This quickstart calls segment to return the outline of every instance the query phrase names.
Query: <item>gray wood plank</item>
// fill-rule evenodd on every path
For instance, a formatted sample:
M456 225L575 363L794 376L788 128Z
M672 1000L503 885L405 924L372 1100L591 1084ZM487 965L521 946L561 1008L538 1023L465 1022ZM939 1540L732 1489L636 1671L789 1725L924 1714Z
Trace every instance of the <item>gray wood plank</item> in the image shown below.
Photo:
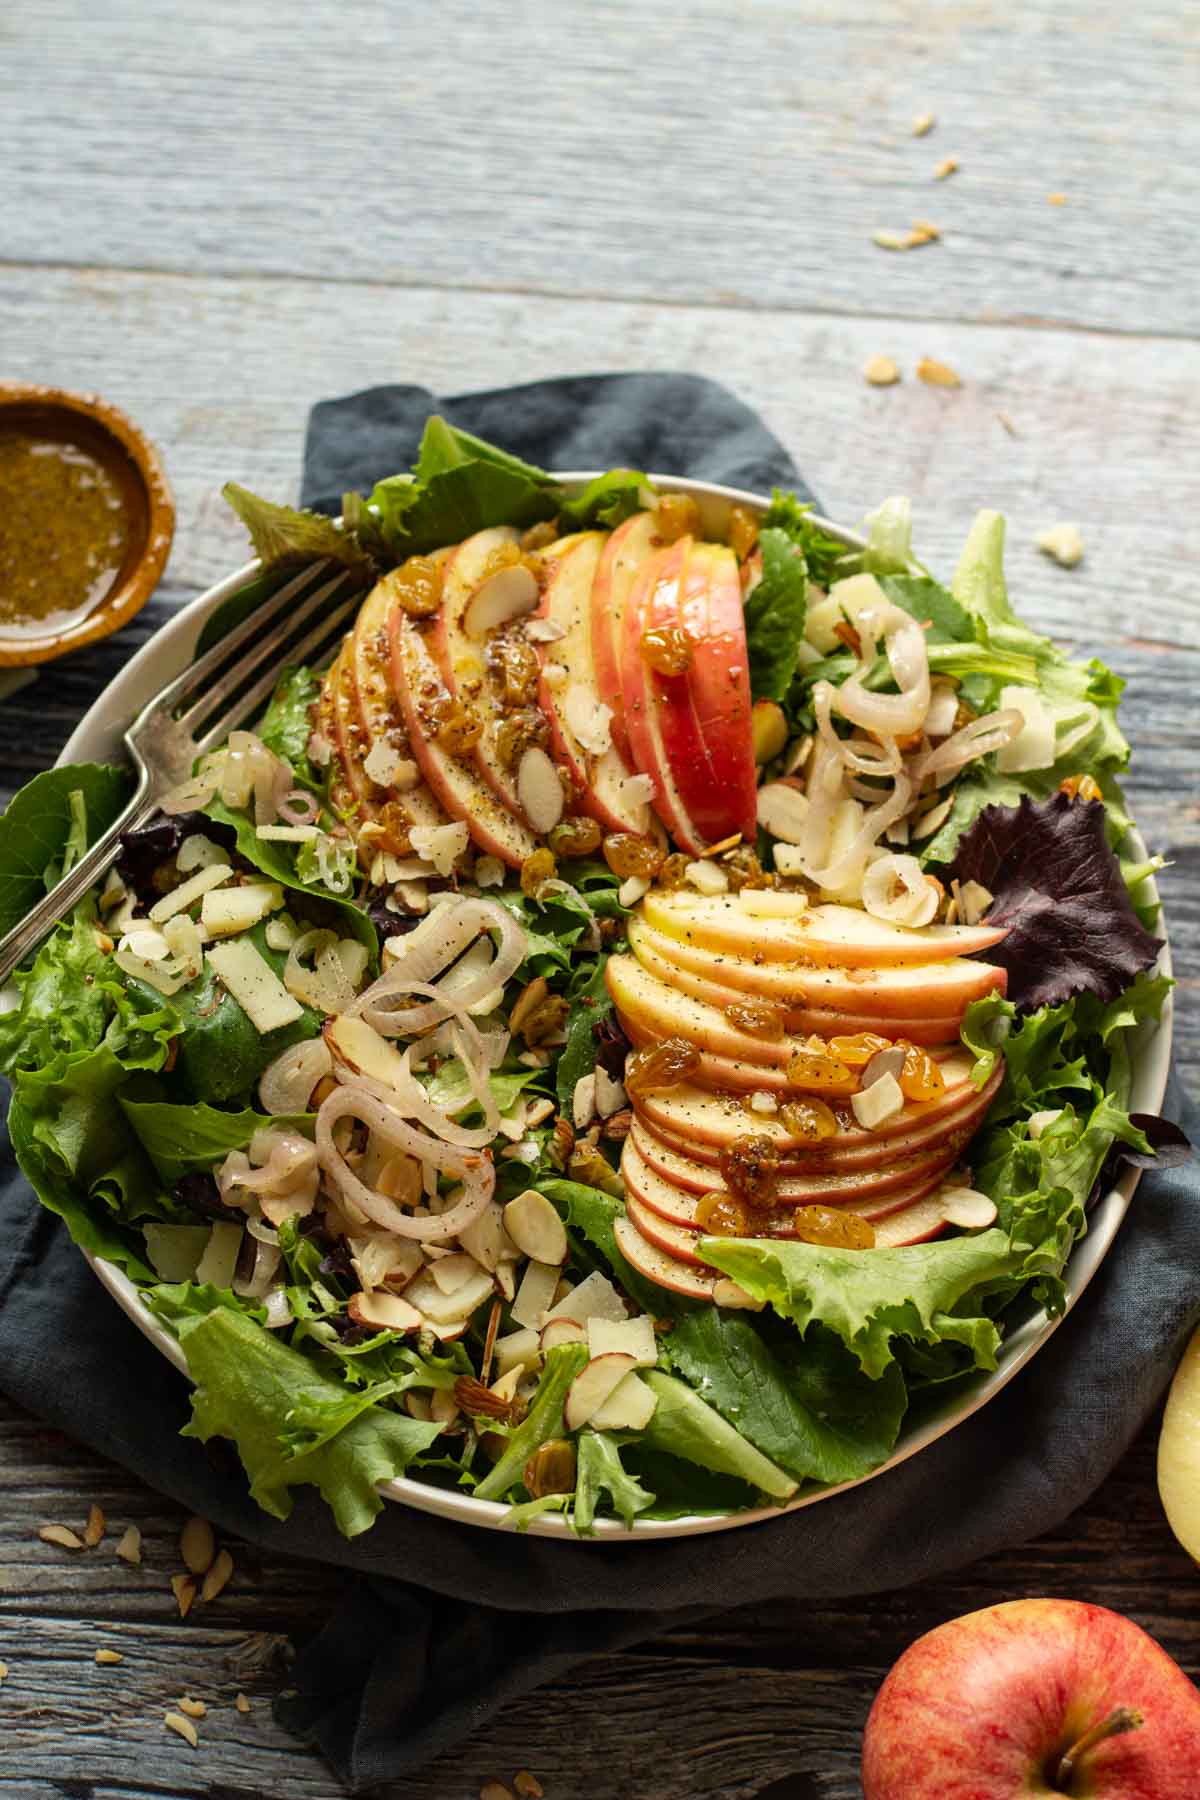
M137 0L49 0L6 19L0 90L10 193L3 252L10 260L355 278L395 283L928 317L1054 320L1124 330L1193 331L1196 308L1178 258L1200 224L1196 109L1162 102L1196 90L1200 33L1187 0L1129 8L1114 0L1022 0L1009 7L871 0L852 9L773 1L699 0L684 10L576 0L512 8L501 0L447 0L435 7L381 7L369 0L313 0L300 30L268 0L223 0L149 10ZM906 227L930 217L945 233L936 247L896 256L871 243L874 229ZM912 117L930 109L939 121L929 138L911 136ZM948 182L934 182L933 169L949 153L961 166Z
M468 1800L489 1776L508 1780L521 1765L535 1770L553 1800L749 1800L769 1779L804 1773L817 1800L855 1800L862 1727L875 1689L893 1660L912 1639L942 1620L1000 1599L1044 1592L1093 1601L1124 1611L1153 1633L1193 1676L1200 1674L1200 1603L1187 1559L1170 1537L1153 1489L1153 1427L1088 1505L1048 1536L926 1586L819 1607L757 1609L599 1661L511 1706L475 1739L387 1791L387 1800ZM235 1547L239 1577L215 1606L180 1623L167 1587L182 1512L88 1453L21 1417L0 1400L0 1653L11 1670L0 1694L4 1746L0 1794L22 1800L55 1800L84 1790L96 1800L147 1800L150 1794L228 1800L269 1792L332 1800L339 1790L326 1766L273 1725L269 1697L287 1678L280 1664L260 1668L262 1635L314 1624L335 1599L339 1576L273 1556L256 1567ZM113 1566L106 1546L82 1556L43 1545L34 1536L42 1497L58 1506L54 1516L79 1522L88 1499L99 1499L115 1522L135 1518L146 1533L146 1568L140 1573ZM184 1692L208 1703L197 1751L165 1732L162 1714ZM119 1649L126 1661L108 1669L94 1665L97 1647ZM231 1708L238 1690L252 1697L249 1717Z

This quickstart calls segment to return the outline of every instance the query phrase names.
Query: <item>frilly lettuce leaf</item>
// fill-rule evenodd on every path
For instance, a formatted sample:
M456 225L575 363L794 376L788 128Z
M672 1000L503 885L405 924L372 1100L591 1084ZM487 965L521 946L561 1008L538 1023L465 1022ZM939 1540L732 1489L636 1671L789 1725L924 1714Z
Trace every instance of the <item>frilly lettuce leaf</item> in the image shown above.
M526 1417L511 1435L499 1460L475 1490L476 1498L501 1500L521 1479L526 1463L541 1444L561 1434L563 1405L570 1385L589 1359L586 1344L572 1343L551 1348L546 1356L543 1373Z
M253 1499L276 1518L287 1518L293 1506L292 1488L315 1485L332 1509L340 1532L349 1538L368 1528L383 1505L376 1484L403 1474L412 1459L430 1446L443 1427L437 1422L422 1422L377 1404L392 1391L387 1383L356 1391L323 1374L316 1364L242 1313L220 1305L203 1315L179 1317L176 1325L195 1387L190 1421L183 1434L206 1442L216 1435L233 1440L250 1478Z
M615 1509L628 1526L636 1516L653 1506L656 1497L623 1467L619 1446L609 1433L586 1428L577 1439L577 1480L573 1508L573 1524L577 1534L586 1535L592 1531L597 1507L604 1491L608 1493Z
M562 502L559 513L560 525L563 532L595 528L615 528L644 508L646 496L650 488L648 477L640 471L622 468L609 471L589 482L579 497Z
M1024 795L1016 808L988 807L959 843L950 874L964 882L977 881L993 895L986 923L1007 929L1007 937L987 953L987 959L1008 972L1008 997L1020 1011L1059 1003L1079 993L1093 993L1104 1003L1116 999L1157 957L1160 946L1138 920L1118 863L1106 840L1104 805L1057 793L1038 803Z
M507 524L525 527L556 514L560 493L551 476L433 415L426 425L413 477L392 477L378 484L369 499L392 553L399 558L458 542L484 527Z
M1001 1335L981 1305L988 1296L1013 1292L1019 1283L1022 1258L1010 1247L1006 1231L992 1229L973 1235L863 1253L777 1240L704 1238L699 1247L703 1257L804 1332L815 1320L839 1337L865 1374L878 1380L894 1361L894 1339L935 1344L948 1340L965 1345L976 1368L993 1369Z
M810 580L823 588L841 575L851 573L858 565L858 556L840 540L823 531L814 521L812 505L799 501L793 493L778 488L773 490L772 502L762 520L762 530L780 529L802 551Z
M267 569L284 562L301 562L323 558L342 564L366 580L373 575L373 565L353 531L346 531L325 514L279 504L264 499L231 480L223 485L222 495L245 525L255 554Z

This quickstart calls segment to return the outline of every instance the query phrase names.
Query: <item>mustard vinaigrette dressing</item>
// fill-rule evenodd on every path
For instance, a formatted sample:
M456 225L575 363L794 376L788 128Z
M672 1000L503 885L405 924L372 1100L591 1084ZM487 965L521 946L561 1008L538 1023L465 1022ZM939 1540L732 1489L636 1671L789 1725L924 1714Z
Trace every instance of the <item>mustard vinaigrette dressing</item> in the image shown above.
M0 639L30 637L69 628L85 618L111 592L145 535L145 495L105 434L89 432L83 419L75 429L33 409L8 420L0 416Z

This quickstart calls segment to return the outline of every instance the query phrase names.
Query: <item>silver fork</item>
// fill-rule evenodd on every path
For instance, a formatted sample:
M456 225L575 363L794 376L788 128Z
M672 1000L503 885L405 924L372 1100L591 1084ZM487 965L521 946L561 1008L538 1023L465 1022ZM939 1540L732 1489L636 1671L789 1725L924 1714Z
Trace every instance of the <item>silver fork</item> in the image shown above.
M120 835L142 823L155 809L164 792L190 777L196 758L215 748L229 733L253 717L268 700L284 664L315 660L348 621L362 598L359 584L349 593L350 571L343 569L314 586L330 570L326 560L308 567L254 609L248 617L166 686L142 710L123 736L136 776L135 793L123 812L47 895L0 942L0 985L111 865ZM315 618L316 622L301 638L297 634Z

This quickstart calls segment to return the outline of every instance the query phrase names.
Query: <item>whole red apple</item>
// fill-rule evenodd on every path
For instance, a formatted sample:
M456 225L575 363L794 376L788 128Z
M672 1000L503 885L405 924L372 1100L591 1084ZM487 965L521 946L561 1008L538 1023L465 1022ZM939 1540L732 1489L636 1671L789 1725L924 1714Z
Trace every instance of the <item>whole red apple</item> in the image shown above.
M865 1731L862 1773L865 1800L1019 1800L1061 1795L1091 1800L1187 1800L1200 1795L1200 1692L1162 1648L1137 1625L1106 1608L1067 1600L1036 1598L998 1604L950 1621L921 1637L897 1661L876 1696Z

